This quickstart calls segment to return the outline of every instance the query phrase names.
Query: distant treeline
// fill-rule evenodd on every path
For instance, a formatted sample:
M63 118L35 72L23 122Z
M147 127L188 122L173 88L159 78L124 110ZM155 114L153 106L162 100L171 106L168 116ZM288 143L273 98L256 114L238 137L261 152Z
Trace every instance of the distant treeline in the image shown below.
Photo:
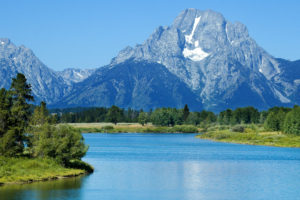
M55 109L51 109L50 112L52 116L56 116L56 118L57 122L62 123L78 123L105 122L111 122L116 121L116 123L121 122L127 122L129 123L134 122L138 122L138 117L141 112L143 112L142 110L138 111L128 108L127 110L123 109L120 108L116 106L112 106L111 108L100 107L84 108L75 108ZM112 117L116 119L114 121Z
M238 108L234 110L228 109L216 114L212 112L204 110L200 112L190 112L187 104L183 109L169 108L160 108L146 112L142 110L124 109L114 106L107 108L88 108L60 109L50 110L56 116L56 120L61 123L100 122L110 122L114 123L123 122L138 122L143 125L149 122L155 125L162 126L170 126L186 124L200 126L204 126L213 123L223 125L250 124L264 124L265 130L278 131L282 131L288 133L300 133L300 107L294 105L294 108L278 107L273 107L266 111L260 111L253 107L246 107Z

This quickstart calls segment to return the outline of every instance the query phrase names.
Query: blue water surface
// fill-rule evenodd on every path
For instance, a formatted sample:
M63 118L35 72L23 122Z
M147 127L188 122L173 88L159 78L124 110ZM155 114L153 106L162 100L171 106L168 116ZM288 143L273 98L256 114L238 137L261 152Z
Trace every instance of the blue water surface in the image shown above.
M0 200L13 199L30 200L39 199L48 200L57 199L120 200L189 200L212 199L217 200L226 199L230 200L239 199L281 199L300 199L300 148L285 148L219 143L195 138L193 134L153 134L122 133L118 134L84 134L85 142L91 146L84 160L94 166L95 172L88 176L80 177L48 182L0 187Z

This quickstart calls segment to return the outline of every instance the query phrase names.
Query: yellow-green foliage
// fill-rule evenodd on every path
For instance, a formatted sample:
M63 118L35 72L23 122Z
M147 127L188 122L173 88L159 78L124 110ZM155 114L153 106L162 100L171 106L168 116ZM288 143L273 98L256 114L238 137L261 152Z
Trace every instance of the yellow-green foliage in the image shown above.
M55 158L65 165L72 159L76 159L80 160L84 156L89 147L84 144L84 139L80 132L72 127L66 125L52 126L45 124L37 129L33 134L32 141L32 146L33 156L42 158L47 157Z
M145 124L144 126L139 124L123 124L111 126L112 125L107 125L101 126L101 124L100 123L98 127L88 127L88 124L83 124L81 127L80 124L68 124L78 129L83 133L135 133L198 133L200 129L196 126L192 125L177 125L173 127L163 126L155 126L151 124Z
M76 169L66 168L63 167L53 159L40 159L18 158L12 158L0 157L0 183L19 183L36 181L40 181L52 179L56 179L60 177L64 177L73 176L85 173L85 171L80 169Z
M196 133L198 132L198 128L196 126L190 125L177 125L173 127L174 132L187 133Z
M264 130L260 127L255 126L251 128L247 127L245 128L243 133L239 132L234 132L229 129L221 130L217 130L209 131L200 135L196 136L196 137L204 139L208 139L216 141L224 142L237 143L255 145L265 145L269 146L288 147L300 147L300 136L291 135L287 134L283 134L280 132L264 132Z

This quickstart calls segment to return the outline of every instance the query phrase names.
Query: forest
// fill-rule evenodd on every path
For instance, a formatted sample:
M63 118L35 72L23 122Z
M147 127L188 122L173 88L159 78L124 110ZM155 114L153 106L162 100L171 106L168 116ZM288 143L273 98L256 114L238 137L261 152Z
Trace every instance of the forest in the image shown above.
M92 108L54 109L50 110L52 114L52 120L53 120L59 123L80 123L103 122L111 122L115 124L122 122L131 123L139 123L143 125L150 123L157 126L166 126L171 127L177 125L192 125L204 128L208 126L217 125L227 125L232 126L244 124L258 124L264 126L265 130L274 131L280 131L291 134L300 134L300 107L296 105L292 108L284 107L273 107L265 111L260 111L252 106L233 109L227 109L217 114L206 110L198 111L190 111L187 104L182 109L170 108L158 108L154 110L145 111L141 110L125 109L114 106L107 108L102 107L100 108Z

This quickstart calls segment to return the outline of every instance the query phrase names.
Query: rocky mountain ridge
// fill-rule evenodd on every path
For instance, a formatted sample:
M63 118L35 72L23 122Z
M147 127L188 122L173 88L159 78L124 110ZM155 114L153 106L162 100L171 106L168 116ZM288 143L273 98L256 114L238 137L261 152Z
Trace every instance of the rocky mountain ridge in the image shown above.
M233 23L229 22L219 13L209 10L203 11L195 9L186 9L178 15L171 26L158 27L145 42L134 47L127 47L119 52L109 65L93 70L67 69L61 72L56 72L48 68L27 48L14 46L9 40L0 39L0 76L2 80L0 86L7 87L11 78L17 71L25 74L32 86L34 94L38 100L46 100L52 107L97 106L110 106L114 104L122 107L126 107L149 109L163 106L182 107L185 103L189 103L193 109L205 109L216 111L243 106L254 106L260 109L266 109L273 106L290 106L300 103L300 62L274 58L256 43L254 39L250 37L246 26L239 22Z
M8 89L11 83L11 79L16 76L18 72L24 74L31 85L33 94L37 103L41 101L45 101L50 104L62 99L66 95L68 94L72 87L72 83L78 82L82 81L90 75L94 70L88 70L68 69L61 72L57 72L49 68L38 59L32 51L24 46L17 46L10 41L9 39L5 38L0 38L0 88L4 87Z

